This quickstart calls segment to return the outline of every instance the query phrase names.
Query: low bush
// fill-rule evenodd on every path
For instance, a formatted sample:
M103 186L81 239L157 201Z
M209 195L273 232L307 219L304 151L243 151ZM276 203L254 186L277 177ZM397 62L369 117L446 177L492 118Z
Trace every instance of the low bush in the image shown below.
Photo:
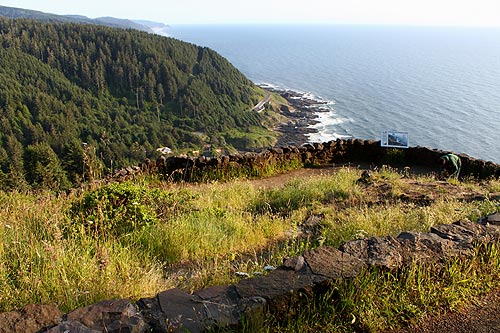
M170 198L167 193L158 189L150 189L127 182L125 183L113 183L86 193L82 198L73 202L69 210L70 224L70 229L78 228L82 227L96 236L117 236L129 233L135 230L157 222L157 218L154 206L167 206Z

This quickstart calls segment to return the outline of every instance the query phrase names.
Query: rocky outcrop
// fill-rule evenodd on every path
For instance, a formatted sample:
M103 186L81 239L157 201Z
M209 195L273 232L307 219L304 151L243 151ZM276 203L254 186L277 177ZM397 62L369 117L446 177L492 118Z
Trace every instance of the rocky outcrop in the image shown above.
M75 310L63 316L58 310L47 306L28 306L19 312L0 313L1 332L48 332L52 333L73 332L91 333L100 332L202 332L219 329L237 329L243 320L260 323L265 314L271 313L277 316L292 316L301 303L330 290L338 281L355 278L364 268L377 268L387 270L396 270L410 264L429 263L440 263L452 258L472 256L476 244L500 243L500 214L496 213L475 222L464 220L452 224L435 226L427 233L418 232L414 233L404 232L396 237L376 237L346 242L339 249L326 246L306 252L302 255L283 259L283 265L266 275L241 280L235 285L210 287L190 294L176 288L162 292L151 298L144 298L133 304L126 300L109 300Z

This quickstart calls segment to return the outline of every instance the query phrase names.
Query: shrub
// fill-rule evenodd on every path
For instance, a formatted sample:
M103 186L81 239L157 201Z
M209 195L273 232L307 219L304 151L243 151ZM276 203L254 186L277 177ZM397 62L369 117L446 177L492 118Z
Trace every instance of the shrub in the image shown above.
M141 228L150 224L156 223L157 219L154 207L160 206L168 201L168 194L158 189L151 190L144 187L125 182L126 183L114 183L86 193L81 199L72 203L69 210L69 214L72 220L71 227L83 226L88 231L92 232L97 236L107 236L105 235L117 236L129 233L137 228Z

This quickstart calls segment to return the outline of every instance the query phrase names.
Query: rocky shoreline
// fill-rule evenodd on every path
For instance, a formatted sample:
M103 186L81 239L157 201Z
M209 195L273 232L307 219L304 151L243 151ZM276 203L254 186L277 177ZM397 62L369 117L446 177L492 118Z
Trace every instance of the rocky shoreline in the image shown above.
M290 106L281 105L279 111L282 115L286 117L287 121L279 124L275 127L275 131L281 134L278 138L277 146L288 146L290 145L299 146L305 143L309 142L309 134L319 132L312 125L319 123L318 119L318 113L331 111L326 106L328 102L320 99L314 98L309 94L286 89L281 89L267 85L260 85L260 87L272 93L278 94L288 102Z

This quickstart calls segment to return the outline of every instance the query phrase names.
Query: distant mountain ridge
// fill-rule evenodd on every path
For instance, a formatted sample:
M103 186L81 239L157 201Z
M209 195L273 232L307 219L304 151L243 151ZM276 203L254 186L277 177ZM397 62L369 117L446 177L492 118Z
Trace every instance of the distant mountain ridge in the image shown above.
M166 35L165 29L169 27L162 23L143 20L137 20L123 19L111 17L101 17L93 19L82 15L58 15L34 10L12 7L0 6L0 16L8 18L18 19L20 18L31 19L46 22L52 22L89 24L100 25L116 28L129 29L133 29L143 31L150 33L156 33L162 35Z

